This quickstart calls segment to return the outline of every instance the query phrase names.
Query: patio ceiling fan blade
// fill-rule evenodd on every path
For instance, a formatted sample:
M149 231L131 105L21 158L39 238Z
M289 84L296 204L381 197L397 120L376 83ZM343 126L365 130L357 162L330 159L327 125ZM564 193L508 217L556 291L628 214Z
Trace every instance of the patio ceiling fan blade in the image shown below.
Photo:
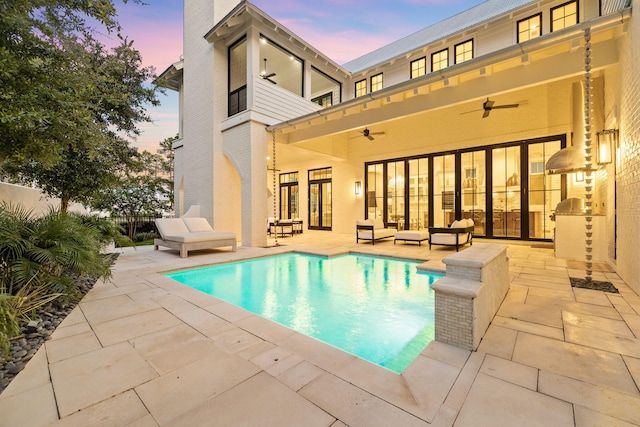
M484 110L482 118L487 118L492 110L495 109L518 108L520 104L513 104L495 105L495 101L491 101L488 97L487 99L483 104L483 110Z

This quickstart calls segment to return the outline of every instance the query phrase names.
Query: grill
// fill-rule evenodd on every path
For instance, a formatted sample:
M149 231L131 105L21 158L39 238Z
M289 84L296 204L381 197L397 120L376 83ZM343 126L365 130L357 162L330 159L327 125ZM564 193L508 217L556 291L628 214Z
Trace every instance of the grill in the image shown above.
M555 215L559 214L566 215L585 215L586 212L584 199L578 198L568 198L563 200L557 205L554 213L550 217L551 220L555 221Z

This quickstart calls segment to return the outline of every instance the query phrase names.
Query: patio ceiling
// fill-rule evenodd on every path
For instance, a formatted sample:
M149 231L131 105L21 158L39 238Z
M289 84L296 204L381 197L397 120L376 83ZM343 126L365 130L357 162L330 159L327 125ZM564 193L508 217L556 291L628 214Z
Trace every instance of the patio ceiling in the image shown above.
M584 24L536 40L511 47L476 59L345 102L324 110L269 127L268 131L275 131L279 142L345 159L350 150L346 146L361 143L370 146L381 141L370 141L365 138L358 139L359 131L365 127L375 132L384 131L388 140L405 142L409 138L422 138L430 134L429 123L455 131L460 126L474 129L480 139L483 134L508 133L513 124L530 117L533 110L537 113L543 128L549 110L548 99L537 106L533 95L527 95L528 89L542 87L551 83L566 80L574 80L583 74L583 38ZM618 62L616 40L625 31L619 16L608 16L588 23L592 29L592 50L598 54L594 56L594 73ZM487 97L499 104L521 103L521 108L493 112L490 117L483 119L482 112L475 114L466 112L480 109Z

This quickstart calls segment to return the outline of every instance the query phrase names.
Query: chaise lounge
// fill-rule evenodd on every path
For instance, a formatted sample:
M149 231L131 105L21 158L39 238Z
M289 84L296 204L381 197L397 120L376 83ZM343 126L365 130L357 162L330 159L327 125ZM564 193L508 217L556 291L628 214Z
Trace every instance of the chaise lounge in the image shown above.
M236 234L232 232L226 232L214 231L205 218L197 217L184 217L180 218L160 218L155 220L156 226L162 238L154 240L154 250L158 250L160 246L179 250L181 258L186 258L191 250L207 249L231 246L233 252L237 250Z
M474 227L474 223L472 219L462 219L464 220L455 221L448 227L441 228L437 227L429 227L429 249L434 245L455 246L458 252L460 247L468 243L472 245Z

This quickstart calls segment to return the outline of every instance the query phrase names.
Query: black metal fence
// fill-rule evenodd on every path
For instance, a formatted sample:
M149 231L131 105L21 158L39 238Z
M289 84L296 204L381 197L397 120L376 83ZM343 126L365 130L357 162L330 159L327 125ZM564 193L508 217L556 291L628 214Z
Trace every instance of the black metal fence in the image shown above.
M133 217L123 216L111 216L109 219L122 227L123 234L127 235L130 238L135 241L136 235L153 233L158 235L158 232L155 223L155 218L161 218L161 215L144 215Z

